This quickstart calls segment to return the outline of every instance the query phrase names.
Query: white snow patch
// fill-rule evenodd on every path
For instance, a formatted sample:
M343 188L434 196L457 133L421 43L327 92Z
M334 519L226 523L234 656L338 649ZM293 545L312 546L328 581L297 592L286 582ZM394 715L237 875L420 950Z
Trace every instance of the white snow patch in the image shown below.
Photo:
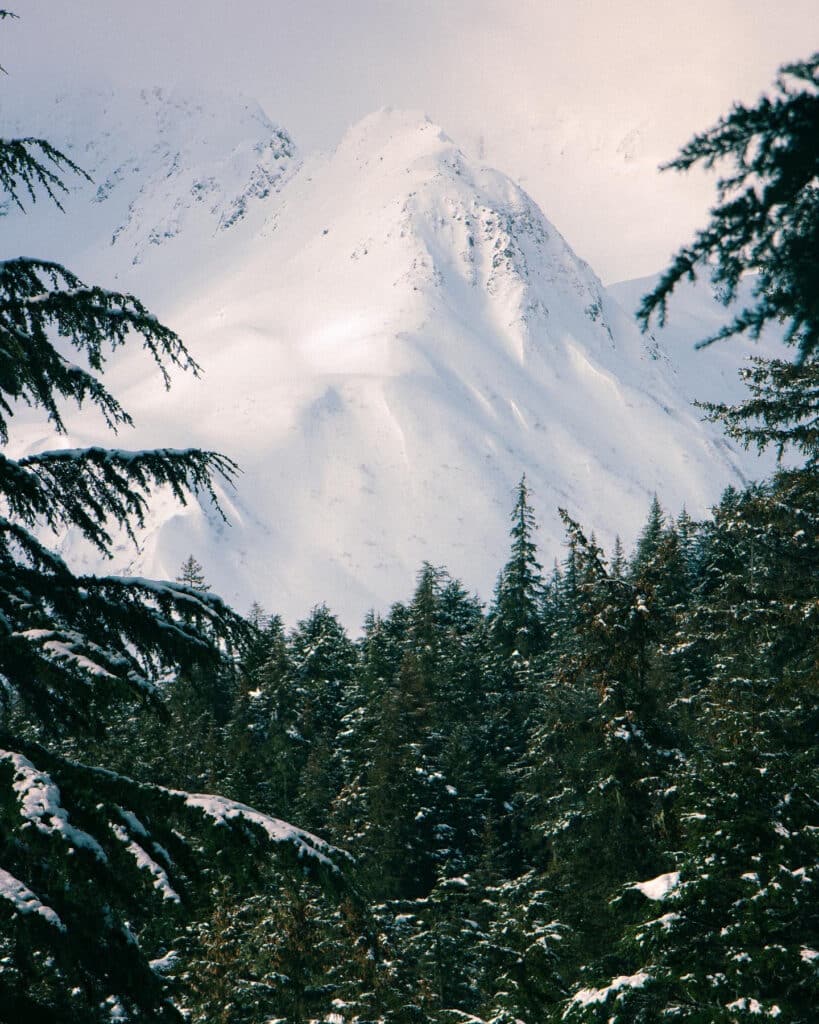
M639 891L650 900L662 900L679 884L680 874L679 870L662 874L652 879L642 882L635 883L631 888Z
M620 976L612 980L610 984L604 988L599 989L591 988L585 988L578 991L572 998L572 1002L581 1005L587 1005L605 1002L611 993L627 989L643 987L651 978L649 974L642 971L630 976Z
M149 961L149 965L153 971L161 975L170 971L175 967L180 956L176 950L170 950L163 956Z
M731 1010L737 1010L746 1011L755 1015L760 1015L763 1011L762 1005L755 999L751 998L742 997L726 1005L726 1009Z

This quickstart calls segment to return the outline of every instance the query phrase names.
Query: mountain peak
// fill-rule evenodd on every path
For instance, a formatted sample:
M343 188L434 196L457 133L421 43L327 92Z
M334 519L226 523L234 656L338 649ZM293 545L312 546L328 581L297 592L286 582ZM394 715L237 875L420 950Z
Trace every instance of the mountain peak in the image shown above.
M422 111L385 106L365 116L349 128L336 149L342 152L348 149L364 151L370 156L385 150L393 150L405 147L409 150L434 150L443 145L455 146L453 141L440 126Z
M334 152L300 160L288 135L245 101L206 101L152 89L131 98L107 95L94 122L71 121L73 153L94 153L96 183L70 197L65 219L46 209L40 251L64 259L88 277L137 293L183 336L205 371L204 380L177 380L170 402L136 350L112 359L113 388L137 421L134 448L175 443L225 451L244 469L237 493L225 497L231 531L196 504L183 510L158 502L138 553L118 552L141 575L172 576L192 549L216 588L241 607L256 599L292 619L318 600L327 600L349 623L407 591L420 562L445 563L486 595L506 553L508 512L515 484L525 469L542 517L544 546L551 555L561 550L558 504L594 526L602 540L636 534L655 489L670 505L702 510L735 475L732 452L690 410L667 363L647 357L639 332L525 191L506 176L469 159L441 128L417 112L381 110L352 127ZM9 213L3 240L10 250L31 249L31 221ZM85 415L72 424L77 444L98 442L100 425ZM65 555L95 565L68 537ZM40 424L21 443L40 444ZM58 252L44 231L57 226Z

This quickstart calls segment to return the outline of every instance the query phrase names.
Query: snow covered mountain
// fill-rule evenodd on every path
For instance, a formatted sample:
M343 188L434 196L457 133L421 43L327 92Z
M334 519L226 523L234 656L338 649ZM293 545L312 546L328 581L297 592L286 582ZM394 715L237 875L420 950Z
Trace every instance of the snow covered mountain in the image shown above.
M668 508L702 512L727 483L753 470L748 456L734 451L689 405L691 374L680 370L657 342L641 337L630 317L523 191L506 176L468 160L449 136L421 115L384 109L353 126L333 153L300 159L292 140L251 102L186 97L153 89L130 97L97 91L71 98L19 100L24 115L4 116L3 133L43 134L64 147L93 176L93 183L73 181L64 216L40 203L24 217L6 205L2 254L39 253L64 260L82 276L138 294L181 334L206 372L201 380L177 378L169 396L141 352L124 352L110 363L110 384L138 425L120 446L197 445L222 450L242 464L238 487L224 496L231 527L197 504L181 510L162 499L137 551L122 541L115 568L173 577L189 552L202 562L213 587L242 609L255 599L292 620L323 599L354 627L366 609L406 596L422 560L443 564L486 597L508 549L508 518L514 485L525 470L533 488L546 557L562 553L556 506L564 506L608 542L616 531L633 540L655 489ZM101 423L85 414L70 421L72 445L100 441ZM15 440L20 451L55 443L32 417ZM92 569L99 564L70 535L60 540L70 559Z
M768 325L757 343L737 337L698 349L695 343L714 335L730 318L730 311L718 300L709 281L701 277L695 282L682 281L669 300L667 324L662 329L652 325L652 335L673 358L672 370L676 381L684 393L699 401L736 403L748 395L737 369L753 355L769 358L782 358L786 351L783 347L784 330ZM609 285L607 291L625 310L633 315L641 303L642 297L654 288L659 279L659 274ZM747 277L740 284L737 304L741 307L753 302L753 278ZM761 465L770 465L767 461L751 463L751 469L757 471Z

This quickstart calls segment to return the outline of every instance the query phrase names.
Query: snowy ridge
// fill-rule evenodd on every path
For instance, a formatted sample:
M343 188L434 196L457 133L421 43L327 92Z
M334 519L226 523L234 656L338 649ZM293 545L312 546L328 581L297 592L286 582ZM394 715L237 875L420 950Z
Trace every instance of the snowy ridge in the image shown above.
M735 451L689 407L688 381L659 342L642 338L629 316L523 190L504 175L468 159L443 130L418 114L383 109L353 126L333 153L300 160L288 136L250 103L192 99L150 90L135 97L95 99L81 116L64 121L75 155L92 154L96 184L77 184L63 219L42 205L27 219L9 209L5 234L9 255L33 240L92 280L135 291L183 336L205 371L204 380L177 379L169 397L140 352L124 352L112 361L109 383L137 423L135 446L194 445L224 451L243 467L236 488L219 491L231 528L208 507L158 499L137 552L122 540L114 569L158 578L173 577L189 552L202 562L212 587L241 609L255 599L291 621L323 599L353 627L366 611L407 595L422 560L444 565L487 597L507 549L507 521L514 485L525 470L543 526L540 539L546 557L561 554L562 532L555 509L564 506L609 544L616 531L633 540L655 489L668 509L702 513L726 484L754 471L754 461ZM71 446L98 443L103 437L98 421L85 415L69 420ZM54 438L31 420L17 454L55 447ZM66 557L83 569L99 570L96 558L69 536L60 539Z
M279 192L300 162L294 143L284 130L270 121L255 101L192 94L155 87L130 93L103 87L55 90L22 74L13 76L0 111L0 126L5 136L31 135L48 139L72 159L91 180L67 172L63 177L69 193L61 198L67 216L57 217L47 203L25 203L25 253L36 252L72 262L73 269L109 286L123 274L136 281L133 269L145 261L153 262L153 278L160 279L179 257L179 246L172 243L184 234L185 260L244 221L265 200ZM7 200L0 206L0 214L14 214L6 231L23 228L13 204Z

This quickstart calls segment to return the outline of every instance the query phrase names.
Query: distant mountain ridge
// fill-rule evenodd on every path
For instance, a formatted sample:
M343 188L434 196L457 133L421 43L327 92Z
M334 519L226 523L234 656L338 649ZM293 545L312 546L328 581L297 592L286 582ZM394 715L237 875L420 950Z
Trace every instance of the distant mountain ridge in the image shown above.
M206 372L203 381L178 379L167 396L140 352L124 352L111 362L111 384L138 425L119 445L192 444L224 450L244 467L238 490L224 496L232 527L227 530L210 509L159 501L137 552L122 542L114 568L172 577L190 552L203 563L210 583L241 609L255 599L291 620L324 599L354 626L368 607L382 608L407 594L422 560L443 564L486 597L507 549L507 520L514 484L526 471L542 523L543 553L561 556L560 504L609 542L616 531L633 540L655 489L669 509L702 512L726 484L754 471L753 460L731 448L688 404L693 372L687 354L680 369L658 339L640 336L630 317L519 186L502 174L472 162L440 128L414 112L380 110L352 128L333 153L300 157L292 139L253 103L148 90L131 96L102 91L37 103L25 132L48 136L94 175L94 184L72 181L64 218L40 203L25 217L6 207L3 256L35 251L64 260L89 279L135 292L181 334ZM69 422L72 444L100 439L100 423L85 415ZM31 417L16 444L30 451L54 442ZM70 536L61 539L66 556L87 567L108 570ZM33 101L26 98L3 133L20 132Z

